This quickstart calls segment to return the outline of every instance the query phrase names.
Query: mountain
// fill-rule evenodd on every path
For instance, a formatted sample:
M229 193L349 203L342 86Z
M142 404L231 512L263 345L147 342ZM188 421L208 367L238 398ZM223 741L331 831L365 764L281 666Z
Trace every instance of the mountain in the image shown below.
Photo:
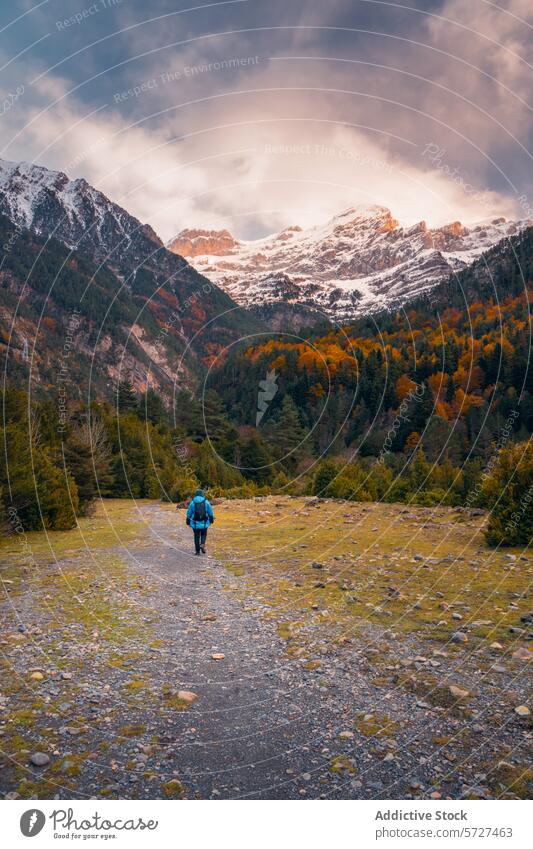
M408 310L386 310L343 323L342 327L317 328L308 334L273 334L268 338L251 340L248 349L237 351L209 376L209 385L217 390L236 426L254 426L257 407L257 388L267 375L275 375L275 390L257 430L275 451L288 430L287 404L307 436L301 446L313 456L342 455L344 459L355 454L390 460L399 477L416 446L421 445L431 463L455 463L434 487L445 500L448 487L460 486L466 492L497 449L511 439L527 440L533 431L533 368L531 362L531 304L533 297L533 226L492 248L469 267L435 286L430 297L422 296L410 303ZM340 497L365 499L366 479L363 475L352 491Z
M71 248L93 253L100 260L126 261L129 265L143 260L150 253L161 247L162 243L150 227L141 223L83 179L70 180L64 173L23 162L16 163L0 160L0 211L19 227L30 229L40 236L52 236Z
M181 256L167 250L155 233L83 179L71 180L63 173L26 163L13 163L0 160L0 229L5 253L0 267L0 331L9 344L10 357L22 367L30 359L36 376L53 382L53 377L54 345L61 350L72 313L79 312L83 319L76 333L77 354L94 365L83 369L85 377L100 381L102 386L111 385L123 372L129 372L137 389L144 388L148 379L168 397L176 384L194 383L219 352L248 333L265 328L224 292L189 265ZM35 341L36 349L27 356L28 344ZM70 357L69 369L76 371L74 357Z
M238 241L227 231L184 230L168 244L168 248L188 258L196 268L231 295L237 302L267 317L282 307L305 308L305 322L312 313L320 312L333 319L344 320L401 304L432 288L440 281L468 266L485 251L500 241L518 233L532 221L508 221L498 218L467 227L458 222L432 229L423 221L411 226L402 226L385 206L352 207L323 225L304 230L294 225L274 235L255 241Z

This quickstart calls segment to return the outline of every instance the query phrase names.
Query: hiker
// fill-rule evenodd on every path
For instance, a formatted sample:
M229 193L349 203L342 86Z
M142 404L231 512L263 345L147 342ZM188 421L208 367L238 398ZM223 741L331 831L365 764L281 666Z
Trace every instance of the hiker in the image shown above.
M186 522L188 526L192 527L194 533L195 555L199 555L207 552L205 546L208 526L214 523L214 517L212 508L202 489L198 489L189 505L187 512Z

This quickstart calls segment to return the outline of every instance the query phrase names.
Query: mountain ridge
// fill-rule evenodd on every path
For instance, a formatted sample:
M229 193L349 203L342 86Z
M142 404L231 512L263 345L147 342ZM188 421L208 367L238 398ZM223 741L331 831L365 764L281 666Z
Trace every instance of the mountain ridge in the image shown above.
M25 163L0 162L0 210L4 255L0 269L0 303L2 307L2 337L17 342L10 352L22 367L24 341L39 336L39 313L57 328L68 326L68 313L78 301L84 304L85 326L77 335L80 343L100 337L105 340L104 350L93 349L93 357L102 355L100 385L106 387L105 374L115 382L117 358L131 374L136 389L145 388L148 373L159 391L170 397L175 381L192 384L220 351L247 333L264 329L264 325L240 307L226 293L200 274L182 257L168 251L156 233L83 179L71 180L64 173ZM41 331L40 338L48 377L52 375L53 344L61 348L62 342L52 334L47 340ZM10 313L16 311L15 327L9 328ZM85 307L90 302L92 314Z
M169 250L180 252L199 270L245 307L254 310L281 304L302 305L335 320L344 320L392 305L401 305L466 267L501 240L515 235L531 224L529 220L509 221L501 217L466 226L457 220L433 229L424 221L402 226L388 208L380 205L350 207L323 224L305 230L294 224L277 233L254 241L238 240L227 230L184 229L167 244Z

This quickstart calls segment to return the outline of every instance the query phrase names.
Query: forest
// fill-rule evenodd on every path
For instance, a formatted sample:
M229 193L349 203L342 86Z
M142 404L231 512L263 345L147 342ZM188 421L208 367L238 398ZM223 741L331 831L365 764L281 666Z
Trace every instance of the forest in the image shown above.
M533 236L530 229L506 250L498 246L481 261L405 308L370 316L340 327L324 325L300 331L301 337L260 333L260 343L214 347L206 376L180 386L171 398L147 379L141 390L127 371L113 383L99 378L93 389L94 401L84 401L81 389L93 374L88 355L71 357L67 385L56 379L61 319L77 300L90 272L81 259L55 291L54 326L47 329L47 363L29 396L21 387L30 380L29 366L19 356L7 364L3 402L0 483L5 529L71 528L99 497L150 498L180 503L200 484L214 497L256 497L270 492L344 499L492 508L487 537L491 544L516 544L528 541L533 528L532 491L533 371L530 367L530 303L533 290L524 282L532 272ZM102 304L87 303L79 314L88 321L111 295L112 283L103 279ZM111 317L118 335L131 315L130 295ZM38 286L25 306L26 314L39 307ZM22 259L10 258L6 276L16 274ZM520 522L507 519L519 510Z

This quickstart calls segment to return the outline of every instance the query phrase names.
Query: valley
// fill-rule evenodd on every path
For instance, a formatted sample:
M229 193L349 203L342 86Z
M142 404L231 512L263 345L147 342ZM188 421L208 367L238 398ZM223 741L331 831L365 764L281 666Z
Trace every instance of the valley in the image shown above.
M322 499L273 498L219 502L205 560L191 557L191 541L181 510L151 502L106 501L75 530L50 535L27 533L26 544L38 563L30 569L17 539L1 542L1 574L7 595L0 609L3 661L0 786L6 798L475 798L521 798L531 793L528 754L531 732L525 669L531 659L531 615L526 596L533 562L524 550L486 552L480 534L487 517L480 511L340 503Z

